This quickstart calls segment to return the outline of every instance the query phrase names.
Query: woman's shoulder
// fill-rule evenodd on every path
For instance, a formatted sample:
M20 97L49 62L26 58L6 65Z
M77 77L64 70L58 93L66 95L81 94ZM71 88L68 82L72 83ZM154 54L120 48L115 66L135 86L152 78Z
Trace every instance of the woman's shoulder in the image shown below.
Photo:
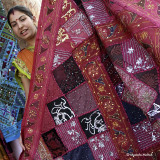
M31 74L33 62L33 54L34 56L33 52L32 52L29 50L25 48L26 49L23 49L19 52L17 56L13 62L14 66L21 66L21 68L24 68L24 66L28 68L28 69Z
M31 54L33 53L29 50L25 48L23 49L18 53L17 58L27 57L26 56L26 55Z

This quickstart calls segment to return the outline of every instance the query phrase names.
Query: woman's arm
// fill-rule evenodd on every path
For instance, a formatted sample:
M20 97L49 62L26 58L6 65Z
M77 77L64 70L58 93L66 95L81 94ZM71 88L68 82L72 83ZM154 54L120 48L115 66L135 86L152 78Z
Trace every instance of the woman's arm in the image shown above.
M26 97L26 102L27 102L29 91L30 84L30 80L25 76L21 76L21 80L23 85Z
M23 85L26 97L26 99L25 106L26 104L28 99L29 89L30 85L30 81L27 77L23 75L22 77L21 75L21 80ZM24 151L25 149L25 147L22 141L22 138L20 134L19 141L21 146Z

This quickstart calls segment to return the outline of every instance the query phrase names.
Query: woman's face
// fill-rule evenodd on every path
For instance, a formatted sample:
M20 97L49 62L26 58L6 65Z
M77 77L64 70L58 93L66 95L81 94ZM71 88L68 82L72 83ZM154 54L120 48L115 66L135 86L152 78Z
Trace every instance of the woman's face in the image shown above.
M11 26L15 35L20 38L27 41L30 41L36 37L37 29L34 23L36 21L34 16L32 20L29 16L28 16L22 12L15 10L11 15L10 13L9 21L10 19Z

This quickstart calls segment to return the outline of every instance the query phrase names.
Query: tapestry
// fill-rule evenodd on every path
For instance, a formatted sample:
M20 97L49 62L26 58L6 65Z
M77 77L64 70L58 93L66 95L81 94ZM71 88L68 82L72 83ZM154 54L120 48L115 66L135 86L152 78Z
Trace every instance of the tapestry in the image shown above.
M26 148L20 158L22 160L29 160L33 159L38 160L88 160L147 160L160 159L159 108L160 104L159 89L159 57L157 44L159 44L159 21L159 3L155 0L124 0L120 1L116 0L83 0L82 3L77 5L73 0L43 0L38 27L38 31L36 41L34 61L31 79L30 91L26 107L22 124L22 137ZM151 11L149 6L154 7Z
M25 101L25 95L23 91L21 90L14 77L14 67L12 66L12 62L13 58L15 58L20 49L17 45L17 42L12 32L12 31L7 22L7 17L6 19L4 8L0 0L0 7L1 11L0 20L0 129L2 132L6 142L8 142L12 141L16 139L20 136L21 124Z

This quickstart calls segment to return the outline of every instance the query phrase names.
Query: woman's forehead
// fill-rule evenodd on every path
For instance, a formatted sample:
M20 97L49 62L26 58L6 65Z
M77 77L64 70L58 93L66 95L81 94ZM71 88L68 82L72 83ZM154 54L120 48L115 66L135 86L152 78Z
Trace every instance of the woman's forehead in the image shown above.
M25 13L15 10L14 10L12 14L11 12L9 19L10 17L10 22L15 21L21 17L21 16L25 15Z

